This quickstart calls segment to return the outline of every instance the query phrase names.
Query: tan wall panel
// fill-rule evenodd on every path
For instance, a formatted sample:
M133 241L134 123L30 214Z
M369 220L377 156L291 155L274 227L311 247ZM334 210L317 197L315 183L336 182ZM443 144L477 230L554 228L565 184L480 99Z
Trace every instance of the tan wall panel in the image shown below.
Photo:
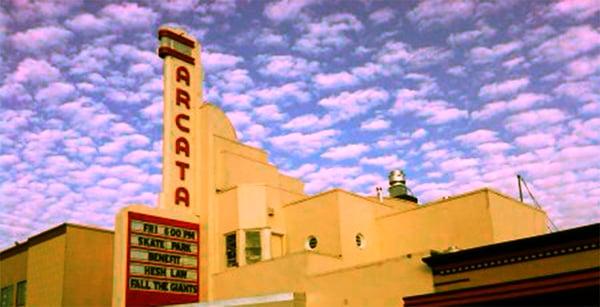
M267 217L267 225L272 228L273 231L280 233L284 233L286 230L286 223L283 205L306 198L305 194L292 191L286 189L286 187L280 188L269 186L267 186L267 206L273 209L273 217Z
M318 240L318 244L315 251L326 254L338 256L342 254L340 236L340 222L338 196L339 191L332 191L297 203L284 206L284 211L286 222L286 228L288 253L299 252L305 250L305 245L307 238L311 235L315 236Z
M427 293L433 291L431 275L427 266L420 261L424 254L419 254L410 258L401 257L357 267L349 268L334 272L310 276L307 285L307 292L306 296L307 306L403 306L402 297L412 295Z
M266 184L274 186L278 186L279 180L277 169L273 166L260 161L250 159L250 158L231 152L222 152L223 166L219 176L225 176L226 180L219 180L218 182L224 184L223 188L235 186L242 184L248 184L255 183Z
M300 180L299 179L288 176L281 174L279 174L279 186L283 188L284 189L298 193L304 194L304 183Z
M239 221L238 216L239 216L237 203L238 201L238 193L237 188L233 188L221 193L217 194L217 209L219 218L218 222L219 228L220 235L234 231L239 229Z
M375 208L384 205L379 205L351 194L345 193L339 193L340 227L340 236L342 248L342 256L345 265L353 265L380 260L380 239L375 220ZM364 236L364 248L358 248L356 240L356 235L360 233Z
M547 232L547 227L546 225L547 217L544 212L505 196L490 192L489 194L490 206L489 208L492 220L492 224L495 243L543 234Z
M308 253L300 253L257 263L223 271L214 275L215 289L215 299L227 299L271 294L285 292L304 292L304 287Z
M113 232L85 229L74 226L68 226L67 231L65 272L63 305L68 306L110 306L112 295Z
M66 236L64 234L40 243L29 247L27 267L27 304L31 306L61 306L63 303L63 288L65 265Z
M9 257L0 260L0 288L2 288L9 285L13 285L15 293L13 293L13 298L16 293L16 283L27 279L27 263L28 253L26 248L24 248L23 251Z
M423 251L432 249L443 250L453 245L462 249L479 246L493 242L492 227L485 189L477 192L436 203L431 204L409 211L379 218L378 222L380 226L382 245L382 257L393 257L417 251ZM385 242L393 242L393 244L385 244Z
M267 208L266 204L267 202L266 187L263 185L253 185L246 184L240 185L237 189L238 195L238 212L239 226L241 229L262 228L267 226Z

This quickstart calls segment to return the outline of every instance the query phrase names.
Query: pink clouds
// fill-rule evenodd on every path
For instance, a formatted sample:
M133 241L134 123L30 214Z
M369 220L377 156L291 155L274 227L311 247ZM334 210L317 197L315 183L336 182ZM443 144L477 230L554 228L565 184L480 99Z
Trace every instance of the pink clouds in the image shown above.
M531 93L522 93L510 100L493 101L485 105L481 110L472 112L472 117L477 120L483 120L512 111L524 110L547 101L552 97L543 94Z
M377 55L377 61L382 64L390 64L405 63L414 68L421 68L442 63L450 58L452 54L449 50L437 47L429 47L415 48L403 42L395 41L390 41L384 45Z
M204 68L207 72L214 72L216 71L234 67L239 63L243 62L243 58L236 56L228 54L216 52L203 51L202 56L202 61Z
M258 71L262 74L270 76L281 77L290 79L306 77L310 77L310 74L318 70L319 64L314 61L308 61L303 58L284 55L280 56L273 56L262 59L266 64Z
M320 157L335 160L342 160L351 158L355 158L361 155L369 150L369 146L362 144L350 144L342 146L328 148Z
M280 111L278 106L274 104L269 104L265 105L254 108L254 113L258 119L268 121L277 121L282 120L285 116Z
M281 0L279 1L272 2L265 6L264 14L266 17L275 22L281 22L297 18L301 11L306 7L316 2L315 0L298 0L294 1L290 0Z
M252 120L250 116L246 112L240 111L234 111L230 112L226 112L227 116L236 128L238 130L252 123Z
M493 62L498 60L522 48L522 43L519 41L512 41L508 42L495 45L489 48L487 47L476 47L470 50L470 56L471 60L475 63L481 64Z
M481 38L488 38L492 37L496 34L496 30L484 22L477 22L477 29L458 33L454 33L449 36L447 40L448 44L453 45L461 45L471 43Z
M210 82L221 91L239 92L248 88L254 86L253 80L249 75L249 71L244 69L232 69L228 70L222 71L215 75L217 76L214 81Z
M45 27L41 27L29 29L25 31L16 33L11 36L11 40L14 47L23 52L30 53L39 53L45 50L65 46L69 40L73 35L71 32L62 28L54 26L49 26Z
M76 90L74 86L68 83L60 82L55 82L42 89L38 91L35 97L36 100L41 102L48 103L52 104L62 102L74 96Z
M0 167L6 167L19 163L20 161L19 157L15 155L11 154L6 154L4 155L0 155Z
M455 137L455 139L465 144L472 145L480 144L490 142L497 141L497 132L485 129L481 129L472 132L460 135Z
M479 95L481 97L489 98L493 99L501 97L501 96L513 94L526 87L529 83L529 78L525 77L521 78L511 79L501 82L493 83L485 85L480 88Z
M125 3L121 4L110 4L104 7L100 12L101 15L110 18L111 24L115 24L123 27L126 29L140 29L152 26L158 20L158 14L151 9L150 8L142 7L134 3Z
M567 0L561 0L563 1L554 2L550 9L549 15L552 16L569 17L573 17L578 20L584 20L597 14L600 10L600 3L595 0L579 0L575 1Z
M44 60L38 60L30 58L26 58L18 64L17 68L14 72L10 77L13 81L18 82L23 82L40 83L57 80L61 75L59 70L54 66L50 64Z
M291 82L278 86L255 89L248 93L250 94L263 102L280 102L284 99L289 100L296 100L300 102L308 102L310 99L310 93L306 90L307 86L305 82Z
M360 90L352 92L345 91L340 94L335 96L331 96L321 99L318 104L329 109L333 112L335 118L342 120L351 118L360 114L362 114L375 107L382 104L388 100L389 96L387 92L379 88L369 88Z
M569 77L573 79L579 79L590 75L596 72L600 71L600 54L594 56L587 56L581 57L571 62L567 66L567 72L569 73Z
M236 109L245 109L250 107L253 100L253 97L249 95L244 94L228 93L223 93L221 101L224 106L228 106L233 108Z
M536 57L539 60L544 60L554 62L568 59L600 47L600 33L589 25L581 25L569 28L566 32L547 40L530 52L532 56Z
M391 124L390 121L384 119L379 117L364 122L360 125L361 130L371 131L375 131L382 130L389 128Z
M369 20L376 24L381 24L386 23L390 21L395 18L396 13L393 9L389 8L382 8L370 14L369 15Z
M424 137L428 134L427 130L423 129L424 128L420 128L416 130L411 134L411 138L415 139L419 139Z
M505 124L507 128L512 131L523 131L534 128L554 124L559 123L567 119L568 115L561 110L554 108L544 108L546 109L541 109L529 111L510 116L505 120Z
M333 144L337 141L335 138L341 133L337 130L332 129L328 129L312 133L302 133L296 132L288 134L271 137L270 143L278 149L288 151L295 151L301 154L310 154L322 148Z
M555 145L555 138L553 134L547 133L535 132L524 135L519 136L515 138L515 142L521 147L529 149L534 149L547 147Z
M417 24L421 28L425 28L437 25L447 25L457 20L469 18L474 12L476 4L475 2L468 0L449 1L437 0L428 0L421 2L412 10L407 14L408 19Z
M354 85L358 83L358 78L353 75L345 71L343 72L327 74L318 74L314 76L314 81L318 87L325 88L337 88L350 86Z
M282 125L282 128L292 130L312 130L321 128L326 127L332 124L332 120L331 117L327 116L320 117L314 114L306 114L293 118L286 123Z
M317 164L308 163L304 164L297 168L292 170L283 170L283 171L286 175L291 176L297 178L303 177L308 174L313 173L317 168Z
M398 93L396 101L393 108L393 113L399 114L408 113L415 113L417 116L425 118L425 123L433 125L439 125L448 123L459 119L468 117L468 113L465 111L455 107L443 100L429 100L417 98L413 98L415 93L408 93L401 89Z
M595 89L596 87L589 81L581 81L577 82L569 82L561 84L552 91L556 94L559 95L567 96L577 100L585 102L592 101L598 101L600 98L600 93Z
M385 170L399 169L406 166L406 161L399 159L397 155L393 154L391 155L384 155L370 158L368 157L362 157L359 162L364 165L370 165L379 166Z
M476 166L479 162L479 160L475 158L454 158L442 162L440 165L441 169L446 172L454 172L459 171Z
M308 54L318 54L327 52L338 49L351 43L349 36L351 33L361 31L364 27L360 20L354 15L346 13L337 13L323 18L318 22L311 23L305 26L306 31L293 47L295 49Z
M72 18L66 21L65 23L67 26L69 28L80 33L96 33L104 31L110 27L110 21L105 18L100 18L88 13L83 13Z
M305 187L307 192L312 193L322 191L328 188L341 187L349 187L354 179L361 175L361 169L358 167L350 167L334 166L332 167L322 167L315 171L304 176L306 183Z

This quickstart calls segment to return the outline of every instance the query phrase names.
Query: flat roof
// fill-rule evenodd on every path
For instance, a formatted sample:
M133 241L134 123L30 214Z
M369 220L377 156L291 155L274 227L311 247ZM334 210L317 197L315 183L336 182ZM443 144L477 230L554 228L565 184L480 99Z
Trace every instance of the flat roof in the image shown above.
M597 242L596 247L600 241L600 223L597 223L588 225L546 234L482 246L453 252L434 254L428 257L422 258L422 261L432 268L483 258L495 257L499 255L513 253L525 250L529 250L542 249L551 246L562 245L570 243L578 243L586 241Z
M12 256L28 249L28 247L51 239L66 233L67 227L71 227L100 232L110 233L114 233L114 231L107 229L102 228L95 226L84 225L71 223L63 223L58 225L34 235L30 237L24 242L15 242L15 245L0 251L0 260Z

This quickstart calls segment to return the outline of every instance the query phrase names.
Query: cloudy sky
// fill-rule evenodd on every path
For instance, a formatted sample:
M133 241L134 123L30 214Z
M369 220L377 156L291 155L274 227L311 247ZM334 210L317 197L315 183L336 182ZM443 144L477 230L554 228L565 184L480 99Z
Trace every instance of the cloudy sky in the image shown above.
M600 2L596 0L558 1L317 1L202 1L192 0L127 2L2 0L0 24L0 249L64 221L112 227L115 213L129 202L155 205L161 182L162 63L156 54L158 26L166 23L184 28L202 41L205 72L205 99L225 109L245 143L264 148L270 153L270 161L288 174L304 179L309 195L334 187L372 195L376 186L386 186L386 173L393 168L405 168L410 186L422 203L486 186L517 196L516 173L523 174L537 199L561 229L600 221Z

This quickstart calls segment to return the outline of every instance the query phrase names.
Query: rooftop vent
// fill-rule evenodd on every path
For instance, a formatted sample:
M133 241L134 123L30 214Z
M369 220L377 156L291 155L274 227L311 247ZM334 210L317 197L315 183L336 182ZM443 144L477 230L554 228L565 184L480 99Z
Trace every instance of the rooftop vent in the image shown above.
M404 199L415 203L419 202L410 189L406 185L406 180L405 173L401 170L394 170L390 172L389 177L389 183L390 187L388 189L391 198Z

